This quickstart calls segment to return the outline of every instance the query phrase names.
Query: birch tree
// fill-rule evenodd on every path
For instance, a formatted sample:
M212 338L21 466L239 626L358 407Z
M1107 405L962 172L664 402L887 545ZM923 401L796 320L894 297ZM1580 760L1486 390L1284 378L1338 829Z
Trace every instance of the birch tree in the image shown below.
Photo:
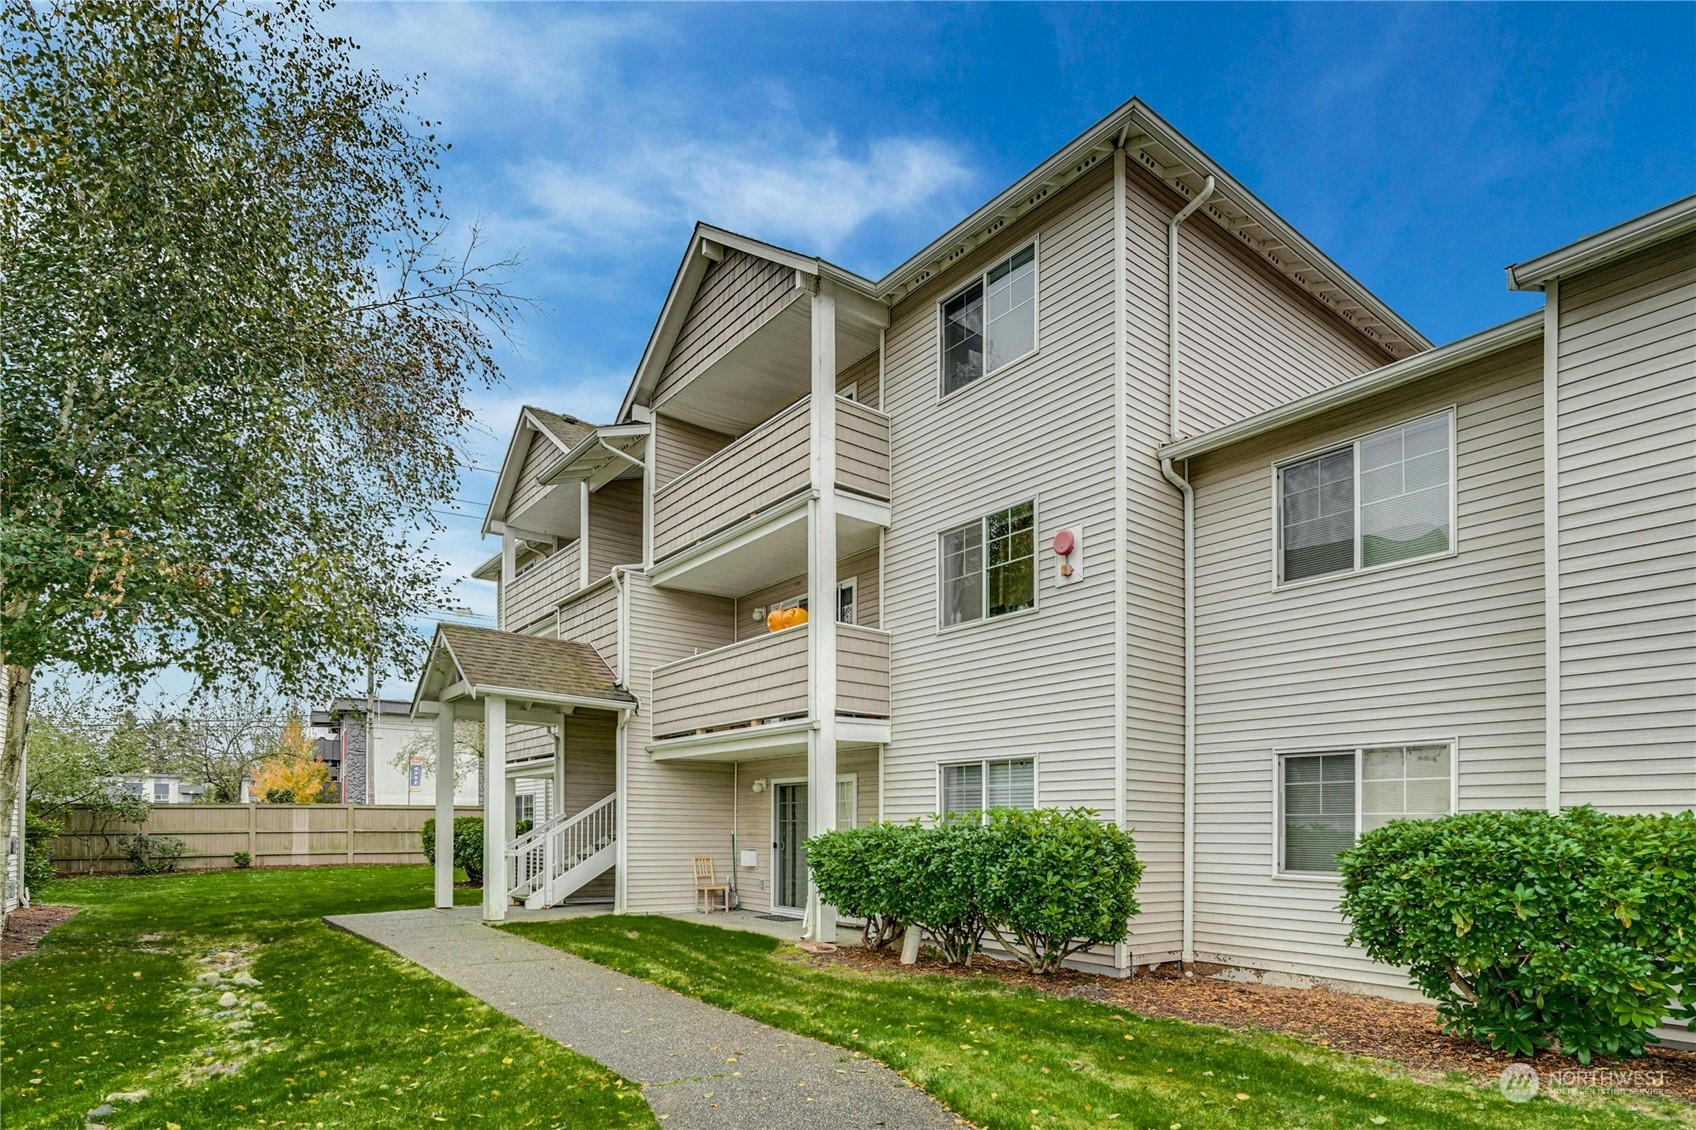
M501 285L511 263L485 263L475 232L449 227L436 180L445 142L406 105L415 88L358 67L353 43L316 30L317 6L291 1L244 10L203 0L0 0L0 604L0 660L11 710L0 765L0 812L10 810L36 673L55 665L132 684L170 666L206 682L268 687L290 701L330 693L367 667L406 667L418 648L407 621L441 604L441 564L419 548L437 529L431 512L454 494L470 389L499 378L493 347L523 308Z

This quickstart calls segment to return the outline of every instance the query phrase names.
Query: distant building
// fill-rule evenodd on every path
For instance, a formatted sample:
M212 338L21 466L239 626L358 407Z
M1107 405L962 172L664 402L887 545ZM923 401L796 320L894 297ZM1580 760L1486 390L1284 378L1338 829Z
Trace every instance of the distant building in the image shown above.
M369 753L366 732L367 701L357 696L333 699L325 708L312 711L310 725L315 753L329 767L331 780L343 804L409 804L426 806L434 804L433 723L430 718L413 719L409 701L378 698L375 705ZM456 804L476 804L478 796L477 772L466 772L456 791Z

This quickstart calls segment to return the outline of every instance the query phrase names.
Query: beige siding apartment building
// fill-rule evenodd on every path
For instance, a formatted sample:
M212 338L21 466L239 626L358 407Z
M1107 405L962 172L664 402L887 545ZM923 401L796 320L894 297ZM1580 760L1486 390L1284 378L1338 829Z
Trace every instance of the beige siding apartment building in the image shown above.
M488 817L509 828L517 781L546 780L534 830L492 844L486 913L595 897L631 913L693 907L692 857L707 856L742 908L795 916L828 938L836 917L809 889L802 842L817 830L1001 805L1087 807L1133 831L1147 868L1129 944L1087 956L1105 972L1185 959L1394 992L1406 979L1345 945L1332 858L1362 831L1397 816L1588 803L1621 812L1696 806L1696 197L1511 269L1510 286L1546 292L1546 311L1438 349L1146 107L1131 101L880 280L703 224L691 238L617 419L599 426L532 407L521 413L485 523L502 547L478 574L501 585L499 631L442 626L415 698L447 746L455 717L487 722Z

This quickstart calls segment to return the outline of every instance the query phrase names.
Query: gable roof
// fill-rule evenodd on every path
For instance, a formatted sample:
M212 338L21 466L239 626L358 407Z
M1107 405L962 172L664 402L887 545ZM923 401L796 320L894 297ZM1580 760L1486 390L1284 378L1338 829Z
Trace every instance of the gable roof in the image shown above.
M439 623L414 696L414 705L444 696L476 698L494 694L525 701L619 709L635 705L635 697L617 685L614 674L592 645L578 641L553 639L460 624Z
M1121 143L1135 161L1184 198L1196 197L1208 176L1214 178L1215 191L1195 216L1209 219L1396 360L1432 348L1427 338L1338 265L1139 99L1133 97L880 279L870 280L826 261L704 224L696 225L617 418L628 422L635 406L645 404L707 270L709 243L730 247L836 282L840 288L893 305L1011 221L1042 205L1062 187L1107 160Z
M505 520L507 504L517 483L532 435L540 434L556 447L562 457L592 432L595 426L575 418L529 405L521 406L518 420L499 468L497 479L480 532L485 536L492 532L495 524Z
M1420 353L1201 434L1164 446L1158 453L1160 457L1175 460L1188 459L1361 400L1452 369L1527 342L1539 340L1543 332L1543 313L1536 312L1437 348Z
M1548 281L1595 268L1615 259L1696 230L1696 195L1691 195L1527 261L1508 266L1506 270L1509 290L1542 290Z

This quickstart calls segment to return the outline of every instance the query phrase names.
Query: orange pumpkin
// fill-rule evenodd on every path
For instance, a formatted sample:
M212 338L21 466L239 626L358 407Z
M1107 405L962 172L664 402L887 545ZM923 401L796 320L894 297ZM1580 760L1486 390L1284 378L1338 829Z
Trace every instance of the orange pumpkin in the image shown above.
M781 630L786 625L782 622L785 614L784 610L773 607L768 613L766 620L768 630L773 632Z
M808 620L808 611L804 608L798 607L792 610L794 615L792 622L793 625L797 626L806 624Z

